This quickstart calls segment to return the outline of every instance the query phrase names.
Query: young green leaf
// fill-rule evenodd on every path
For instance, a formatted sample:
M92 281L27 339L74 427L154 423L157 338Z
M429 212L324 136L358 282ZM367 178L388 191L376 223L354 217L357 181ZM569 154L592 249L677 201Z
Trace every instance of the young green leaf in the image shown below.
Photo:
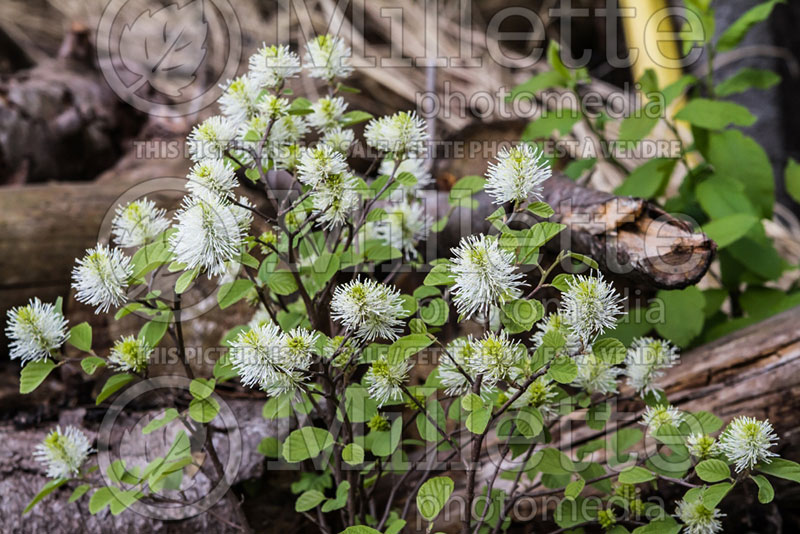
M428 521L433 521L438 515L444 507L454 489L454 484L453 480L445 476L429 478L420 488L417 494L416 501L417 508L421 516Z

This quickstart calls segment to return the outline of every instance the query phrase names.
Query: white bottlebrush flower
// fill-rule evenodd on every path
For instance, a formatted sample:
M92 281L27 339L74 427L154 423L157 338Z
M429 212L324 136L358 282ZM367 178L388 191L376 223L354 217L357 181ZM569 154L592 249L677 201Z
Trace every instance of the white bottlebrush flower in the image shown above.
M709 509L703 503L702 498L698 498L690 501L683 500L679 501L676 514L683 524L684 522L685 528L681 531L687 534L716 534L722 531L722 524L720 518L726 516L716 508Z
M475 341L471 337L458 338L449 343L446 348L447 354L443 353L439 360L439 375L441 384L446 388L445 394L449 396L460 396L469 392L472 386L462 371L468 374L470 373L470 361L474 358L475 348Z
M768 420L761 421L751 417L738 417L731 421L719 438L719 447L729 460L735 462L735 468L737 472L752 468L759 463L770 463L770 459L778 455L768 450L779 440Z
M369 392L371 398L374 399L380 407L391 401L398 401L402 399L403 391L401 387L407 378L408 372L412 366L410 361L406 360L395 360L381 359L373 362L369 369L365 375L364 380Z
M270 88L275 88L283 81L299 73L301 69L300 58L285 45L264 45L254 54L249 58L250 75L261 87Z
M350 148L353 144L355 140L355 133L350 129L343 129L338 126L327 131L323 136L321 140L321 143L330 147L336 151L341 153L346 156Z
M340 37L328 35L320 35L306 44L306 52L304 58L304 66L309 69L309 76L316 78L320 78L331 81L335 78L346 78L353 72L353 68L350 64L351 51Z
M715 439L707 434L699 433L692 433L687 439L687 446L690 453L695 457L701 460L703 460L717 456L719 453L719 445Z
M147 199L141 199L117 207L115 218L112 222L112 233L118 246L126 248L145 245L169 227L170 223L166 216L166 210L156 207L155 202Z
M80 302L93 306L97 306L96 313L105 312L112 306L117 307L127 301L126 292L132 272L129 259L119 249L111 248L106 245L98 244L95 248L87 250L85 256L77 261L72 273L72 286L76 291L76 299Z
M320 132L327 132L334 128L338 127L340 120L344 114L348 106L342 97L334 97L329 96L318 99L311 107L312 113L307 116L308 122Z
M353 211L358 207L360 198L357 191L358 183L353 175L345 173L337 175L330 175L322 179L315 187L311 197L313 212L319 215L319 223L328 229L334 226L343 224L350 219Z
M503 148L498 155L498 161L490 164L486 175L487 179L485 190L492 197L495 204L503 204L509 202L523 202L527 200L540 201L544 181L551 177L552 171L549 162L543 160L543 153L533 146L526 144L521 144L510 149Z
M672 405L659 405L657 406L648 406L643 416L643 420L642 424L647 427L649 433L656 433L664 425L678 428L684 419L684 414Z
M469 369L474 375L483 374L482 384L491 388L500 380L515 379L520 373L526 354L525 348L518 341L510 340L506 332L502 331L498 334L489 332L481 339L475 343L475 350L469 363Z
M331 304L332 318L340 323L360 338L369 341L378 338L397 339L403 323L401 317L405 315L402 296L396 288L370 280L355 280L343 285L338 286L334 292Z
M186 187L194 196L201 198L233 198L233 189L239 185L232 166L226 159L213 159L204 159L194 165L190 170Z
M300 161L300 158L303 152L303 148L296 144L292 144L290 145L282 146L274 151L273 156L276 168L290 171L294 171L297 167Z
M284 341L288 359L292 361L293 367L306 369L311 365L313 358L313 353L317 340L319 337L319 333L310 331L304 328L296 327L284 336Z
M219 104L221 112L237 125L253 116L256 112L256 107L261 89L258 80L247 74L232 80L228 80L226 84L222 85L223 93L219 99Z
M621 373L621 369L617 368L610 364L599 359L591 352L576 357L576 361L578 368L578 373L572 385L582 389L591 394L597 393L608 394L617 392L617 377Z
M209 276L221 274L226 271L226 263L238 257L244 234L237 207L212 198L185 197L183 204L177 215L177 230L170 238L170 246L176 257L177 261L186 265L188 269L199 267L208 272Z
M61 312L57 310L53 304L41 302L38 298L32 298L27 305L12 308L8 312L8 320L5 332L9 340L9 355L11 359L20 359L23 365L29 361L39 361L47 358L67 340L67 322Z
M408 155L410 156L402 160L397 169L394 176L398 176L402 173L407 172L415 176L417 180L416 184L410 188L404 188L407 192L424 188L433 182L432 176L425 159L414 155ZM395 161L390 158L386 158L381 163L379 170L379 174L384 175L392 175L395 165Z
M434 219L425 213L423 202L409 202L405 201L386 207L387 216L375 224L375 233L376 237L392 247L402 251L407 260L416 259L418 255L416 248L419 243L427 239Z
M230 360L244 385L250 387L258 386L270 396L278 396L294 392L307 377L307 370L312 362L310 346L315 340L314 336L310 336L307 331L294 331L288 336L280 331L279 326L272 324L260 324L245 332L240 333L236 340L231 343ZM304 346L308 343L309 347Z
M536 407L545 418L554 417L557 413L553 404L554 400L557 395L556 386L550 379L543 375L534 380L528 387L512 405L512 408L519 409L528 406ZM517 390L514 388L510 388L508 394L509 397L515 395Z
M402 111L390 116L386 116L371 120L365 128L364 136L368 145L378 150L393 154L403 160L408 155L419 155L424 149L429 137L425 120L417 116L415 112Z
M571 328L585 344L608 329L613 329L617 321L617 316L623 313L621 303L623 299L616 291L611 284L600 275L596 277L577 275L568 281L568 290L563 294L560 312Z
M535 351L542 345L545 334L549 332L555 332L559 334L564 338L566 343L565 347L566 351L569 355L574 355L579 351L581 346L580 341L559 312L555 312L547 315L540 321L536 325L536 332L531 336L532 350Z
M655 339L650 337L642 337L634 339L628 351L625 362L626 366L625 373L628 377L627 383L637 392L646 394L655 390L655 381L663 375L662 369L673 367L679 359L678 350L668 341Z
M122 371L143 372L146 368L148 363L148 359L153 349L143 340L130 335L124 336L115 343L110 351L108 359L112 367Z
M47 476L56 479L67 479L79 475L80 469L92 451L90 443L86 435L74 426L68 426L63 430L58 426L47 435L43 442L37 445L33 454L35 458L47 468Z
M238 129L238 125L229 118L221 116L212 116L201 123L195 126L190 135L188 142L190 155L194 161L198 161L208 158L222 158L229 147L236 137Z
M451 290L454 296L453 301L460 315L467 319L477 313L487 315L491 306L519 297L523 275L515 272L513 253L504 251L500 248L496 239L482 234L463 237L458 247L452 250L454 257L451 268L456 281Z
M305 149L301 155L297 168L297 176L299 181L305 185L314 186L328 177L336 175L341 175L347 172L348 168L344 156L329 146L322 144L315 147Z
M289 115L281 116L272 127L269 134L268 143L270 149L270 153L274 155L276 151L285 146L296 143L306 135L309 131L309 126L307 120L301 115ZM263 136L264 131L260 134Z
M261 115L268 120L274 121L286 115L287 115L290 105L288 99L269 94L261 99L258 104L258 110Z

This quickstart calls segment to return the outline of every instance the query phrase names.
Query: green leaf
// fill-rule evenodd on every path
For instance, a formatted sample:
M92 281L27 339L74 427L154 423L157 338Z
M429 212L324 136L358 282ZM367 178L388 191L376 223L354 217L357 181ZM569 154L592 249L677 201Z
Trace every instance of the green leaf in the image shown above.
M416 425L421 438L426 441L431 442L435 442L440 439L440 435L436 427L431 422L425 414L419 413L416 418ZM446 420L445 413L440 403L434 399L430 399L426 404L426 412L437 424L441 428L446 428Z
M638 527L633 531L633 534L677 534L681 531L682 526L676 522L676 520L668 516L665 518L652 521L646 525Z
M449 307L446 301L441 298L435 298L419 310L421 319L430 326L442 326L447 322L449 315Z
M519 85L513 88L509 96L509 100L522 99L531 100L538 92L556 87L561 87L565 86L567 79L559 72L555 70L549 70L536 75Z
M163 316L159 316L157 319L149 321L143 325L139 332L138 337L146 342L148 346L153 348L157 347L163 337L166 333L169 323Z
M735 214L748 214L757 215L759 212L744 192L745 188L743 184L736 179L723 177L715 175L699 184L695 190L696 197L704 211L713 219L718 219Z
M741 93L753 88L764 90L772 87L776 85L781 81L781 77L777 74L769 70L757 69L745 67L723 82L716 86L715 92L718 97L727 97L732 95Z
M751 479L758 485L758 498L760 503L765 504L772 502L775 494L772 486L768 479L762 475L751 475Z
M717 243L718 249L722 249L744 237L750 230L760 219L753 215L745 213L740 213L731 215L711 221L702 227L703 232L709 237Z
M440 476L431 478L422 484L417 494L416 501L417 508L421 516L428 521L433 521L438 515L444 507L454 489L454 483L451 478L444 476Z
M642 197L640 198L651 199L662 195L671 176L678 160L669 158L657 158L651 160L636 168L614 192L618 195L625 196Z
M663 304L664 320L656 323L656 330L661 336L670 340L680 347L686 347L702 330L705 319L703 311L705 303L705 298L700 290L693 286L682 290L659 291L656 298L661 300Z
M291 294L298 290L298 287L295 279L291 272L283 270L271 273L267 280L268 287L277 295L286 296Z
M262 439L259 443L257 448L257 452L269 458L280 458L281 445L278 439L274 437L270 436Z
M374 437L371 447L372 453L378 456L384 457L389 456L396 450L401 438L403 424L402 417L397 417L392 423L390 431L380 431L371 433Z
M86 484L82 484L75 488L75 489L69 498L67 503L72 503L80 499L91 487L90 485Z
M92 515L95 515L106 507L111 502L114 497L113 493L109 487L101 487L94 492L89 501L89 510Z
M548 64L568 82L572 80L573 76L569 69L564 64L560 56L560 44L555 40L549 40L547 52L547 58Z
M330 499L326 501L322 508L322 512L325 513L343 508L347 504L347 500L350 487L350 483L347 481L342 481L337 488L335 499Z
M766 474L780 478L800 483L800 464L780 458L773 458L769 464L757 464L756 469Z
M560 109L542 116L529 123L521 135L522 141L532 141L544 138L548 138L555 134L556 136L568 134L577 123L581 120L582 116L579 111L575 110Z
M196 378L190 382L190 392L195 399L201 400L207 398L214 392L216 381L213 379Z
M578 368L575 360L568 356L558 356L552 363L548 371L547 375L555 381L564 384L568 384L574 381L577 376Z
M219 412L220 408L219 403L211 397L201 399L195 398L189 403L189 416L195 421L202 423L207 423L213 420Z
M774 199L774 184L772 168L769 158L763 148L753 139L736 130L728 130L710 135L707 158L714 168L716 175L735 180L742 184L745 195L759 210L757 214L765 218L771 218Z
M482 409L484 407L484 403L480 396L474 393L469 393L461 399L461 405L464 410L468 412L471 412Z
M581 159L573 161L564 169L564 173L572 180L576 180L582 176L585 172L594 167L597 162L597 158L589 158L585 159Z
M533 407L526 406L519 410L515 419L516 425L522 435L526 438L531 439L535 437L544 429L543 418L539 410Z
M369 421L378 411L377 404L375 400L371 398L367 389L359 384L355 384L348 386L345 392L345 400L344 407L349 419L351 423L360 423ZM343 420L340 413L336 416L341 420Z
M240 279L221 285L217 293L217 299L220 309L224 309L234 304L246 296L247 294L254 286L252 281L243 279Z
M22 368L20 376L20 394L26 394L32 392L43 382L56 366L54 362L49 360L32 361L28 363Z
M152 420L142 429L142 433L146 435L151 433L156 430L163 427L172 421L179 417L179 413L176 409L172 408L168 408L164 413L164 414L161 418L157 418Z
M624 484L637 484L651 481L657 477L653 473L643 467L633 466L621 471L618 477L620 482Z
M371 120L374 116L369 113L364 111L355 110L346 113L341 117L340 122L343 127L348 127L364 122Z
M461 178L454 184L449 194L449 203L453 206L462 206L466 203L469 203L468 199L476 193L483 190L486 182L484 178L474 175L470 175Z
M364 449L359 445L355 443L351 443L346 445L342 451L342 460L346 463L354 466L363 463L365 455Z
M545 202L534 202L527 206L527 210L538 216L543 218L547 218L551 217L555 213L553 209L550 205Z
M370 527L365 526L361 525L351 526L347 528L339 534L381 534L381 532Z
M730 482L722 482L710 486L703 490L703 502L709 509L717 507L733 486Z
M81 360L81 367L87 374L91 375L95 372L97 368L106 365L106 361L102 358L95 356L87 356Z
M530 330L535 322L541 319L544 314L544 309L542 305L539 301L533 300L518 299L503 303L502 308L503 314L513 322L513 324L504 323L511 334L514 334Z
M619 340L612 338L605 338L596 341L592 347L592 352L602 361L614 365L621 364L625 359L628 350L625 347Z
M492 411L491 406L486 406L470 412L465 422L466 429L475 434L481 434L485 431L491 416Z
M200 272L200 268L197 267L190 270L185 271L180 275L175 284L175 291L177 294L181 294L185 292L196 278Z
M69 343L80 350L86 352L90 352L92 343L92 328L86 321L72 327L69 332Z
M571 499L577 498L584 488L586 483L584 479L580 479L575 481L570 482L566 487L564 493L566 498Z
M30 502L23 511L23 515L27 513L37 504L43 499L68 481L68 479L54 479L47 482Z
M691 99L675 116L675 119L685 121L695 126L710 130L721 130L732 124L738 126L750 126L756 122L756 117L745 107L732 102L711 100L703 98Z
M747 11L725 30L718 40L716 46L718 52L724 52L732 49L739 45L739 44L753 26L767 19L775 6L780 3L784 3L784 0L771 0L766 2L759 4Z
M305 512L315 508L326 499L324 494L317 490L308 490L301 494L296 501L295 506L295 512Z
M98 405L137 377L135 375L127 373L119 373L111 376L106 382L96 399L96 405Z
M570 251L565 252L570 258L580 262L588 266L593 269L599 269L599 265L594 259L589 256Z
M297 463L308 459L317 457L321 452L333 445L334 439L332 435L325 429L314 427L304 427L291 432L284 443L282 454L285 460L290 463Z
M554 448L546 448L539 451L532 456L529 461L529 465L543 473L556 476L569 475L575 472L575 466L573 461L562 452Z
M313 268L313 278L316 284L321 288L337 273L340 267L340 259L339 255L335 255L328 252L324 252L314 261Z
M715 459L710 459L699 462L695 468L696 473L700 479L706 482L719 482L730 478L730 468L725 462Z
M789 158L785 172L785 182L787 191L794 201L800 203L800 164L792 158Z

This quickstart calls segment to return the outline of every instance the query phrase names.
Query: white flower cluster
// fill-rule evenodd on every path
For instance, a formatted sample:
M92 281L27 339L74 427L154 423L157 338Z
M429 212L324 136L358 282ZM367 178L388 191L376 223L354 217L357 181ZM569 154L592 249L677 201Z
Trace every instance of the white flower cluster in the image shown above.
M475 342L471 356L467 363L467 371L474 377L482 374L482 390L492 391L500 380L514 380L522 374L527 353L523 345L516 341L510 339L504 330L497 334L488 331L483 338Z
M672 405L659 405L657 406L648 406L643 415L643 419L642 424L647 427L648 432L655 435L661 427L668 426L678 428L684 420L684 414Z
M571 329L584 344L588 345L593 339L616 326L617 316L623 313L621 305L623 299L615 290L612 285L600 275L595 277L591 276L577 275L568 280L568 289L562 296L560 313Z
M145 341L131 335L129 336L124 336L115 343L110 351L108 359L112 367L121 371L132 371L136 373L143 372L146 368L148 363L148 359L153 350Z
M684 499L678 502L677 514L678 518L684 523L685 527L684 531L688 534L716 534L722 531L722 524L720 518L726 516L714 507L710 508L705 505L701 497L688 501Z
M353 332L357 337L369 341L379 338L385 338L393 340L398 338L402 322L401 318L405 315L401 294L397 289L371 280L361 281L354 281L344 285L338 286L334 292L331 304L332 318L344 325L346 329Z
M74 426L68 426L62 431L60 426L52 430L42 442L36 446L33 454L36 459L46 467L48 477L56 479L67 479L79 475L81 468L92 451L90 443L86 435Z
M391 116L386 116L371 120L365 128L364 136L368 145L383 152L390 153L401 160L410 155L418 155L423 152L429 139L426 122L414 112L401 111Z
M547 419L557 416L557 405L553 403L558 394L555 383L545 375L537 377L511 406L517 410L526 406L531 406L538 409L542 416ZM509 389L509 395L513 396L518 390L513 387Z
M462 238L458 247L452 250L454 257L452 261L451 271L456 279L451 289L454 296L453 301L460 315L468 319L477 313L487 315L491 307L519 297L521 292L523 274L515 272L514 253L501 250L496 238L480 234Z
M444 349L448 352L442 356L439 362L439 375L441 384L446 388L445 393L449 396L460 396L470 392L471 384L464 373L471 377L468 372L469 366L469 362L473 359L475 350L475 343L471 336L462 338L458 338L450 342Z
M385 358L374 361L365 375L364 379L371 397L381 406L389 402L397 401L402 399L403 392L402 385L407 378L408 372L412 366L411 361L400 359L391 359Z
M580 351L581 347L580 341L570 327L560 312L555 312L547 315L536 324L536 332L531 336L532 350L538 349L543 343L545 335L549 332L554 332L560 334L566 342L565 349L568 355L575 355Z
M735 463L735 468L737 472L752 468L759 463L770 464L771 458L778 455L769 450L779 439L769 421L761 421L751 417L738 417L730 422L719 438L718 447L729 459Z
M165 216L166 210L157 208L155 202L147 199L140 199L129 203L124 206L118 206L115 217L112 222L112 233L118 246L125 248L144 246L169 227L170 223Z
M258 386L270 396L278 396L293 393L307 378L307 372L313 361L318 333L301 328L295 328L287 334L281 331L277 325L262 322L243 332L231 343L230 360L245 386L251 387Z
M646 337L634 339L628 351L625 362L625 373L628 378L627 382L636 392L645 394L656 390L655 381L663 375L663 369L672 367L680 360L677 348L667 341Z
M492 197L495 204L503 204L507 202L519 203L529 200L540 201L542 197L543 182L552 176L552 172L549 162L543 160L543 153L535 147L528 144L521 144L510 149L504 147L498 155L498 162L490 164L487 173L486 192Z
M379 174L390 176L394 173L396 177L405 172L412 174L417 180L415 184L410 187L402 186L403 190L408 194L412 194L416 191L424 188L433 182L432 176L425 159L414 154L410 154L406 158L401 160L395 172L395 160L386 157L381 163L379 170Z
M330 81L336 78L346 78L354 71L349 60L351 51L340 37L335 37L328 35L320 35L306 44L306 53L304 57L304 66L309 69L310 77L320 78Z
M80 302L93 306L97 306L96 313L108 311L112 306L117 307L127 302L127 290L132 272L130 261L119 249L109 247L98 243L97 247L86 250L86 255L77 261L72 273L72 286L76 291L76 299Z
M9 355L11 359L20 359L23 365L30 361L38 361L46 359L51 356L54 351L63 345L67 338L67 322L62 314L53 304L41 302L38 298L32 298L27 305L12 308L8 312L8 320L5 332L9 340Z
M416 259L418 255L417 245L428 237L433 221L432 217L426 214L423 203L404 200L386 207L387 216L374 224L374 232L377 238L389 245L403 252L406 260Z
M578 373L573 384L591 394L597 393L606 394L617 392L617 377L622 371L611 364L600 359L592 352L590 351L580 355L576 359Z
M299 56L286 45L264 45L249 59L250 75L260 87L274 89L287 79L299 73L301 69Z

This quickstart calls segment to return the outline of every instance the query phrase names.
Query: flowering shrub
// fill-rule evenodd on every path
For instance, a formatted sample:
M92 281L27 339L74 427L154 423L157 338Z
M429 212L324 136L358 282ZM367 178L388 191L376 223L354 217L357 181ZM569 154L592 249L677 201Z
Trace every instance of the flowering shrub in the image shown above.
M573 259L595 270L594 260L564 250L548 265L538 253L564 226L546 221L554 212L539 196L551 170L536 149L526 143L500 153L485 176L462 178L450 196L453 207L473 205L471 195L484 188L498 207L491 217L493 235L465 235L447 258L424 258L418 245L443 229L447 219L432 220L420 199L420 188L431 181L422 156L428 136L425 122L410 111L376 119L361 111L347 111L348 50L339 39L324 35L308 44L304 62L310 76L325 81L329 94L315 102L292 96L283 83L301 70L300 57L285 46L265 46L250 59L250 73L230 82L220 101L222 114L203 121L188 138L194 164L186 182L188 192L173 222L148 199L121 206L111 229L117 248L101 243L78 260L73 274L76 298L102 312L115 308L117 319L134 311L149 319L136 336L121 337L105 358L93 353L91 329L85 322L68 329L59 303L45 304L36 299L8 314L11 357L22 361L21 392L33 391L55 367L70 363L62 347L67 342L83 353L79 363L88 374L105 365L114 371L97 398L98 404L135 381L149 379L149 356L169 332L185 361L181 296L198 276L221 279L218 298L221 309L245 299L255 307L253 319L224 336L229 351L217 361L211 376L193 377L190 404L168 409L145 427L146 433L167 425L182 426L175 443L214 423L221 406L211 395L219 383L234 380L265 395L264 417L290 419L289 435L264 437L258 452L301 469L296 509L323 532L396 533L404 528L413 502L430 527L451 499L464 502L459 515L464 532L501 532L509 528L517 501L552 496L560 498L551 516L562 530L594 522L610 532L720 532L719 503L736 486L754 482L764 503L774 494L766 475L800 481L800 465L776 457L772 449L777 440L769 422L738 417L720 433L724 423L709 412L686 413L671 405L656 383L664 370L679 363L678 350L667 341L639 337L628 348L612 337L624 300L600 274L554 274ZM70 427L51 432L35 452L52 479L30 506L64 484L75 486L70 500L86 498L93 515L109 506L115 515L139 501L160 500L166 491L179 504L181 476L201 449L216 459L213 440L201 440L142 466L113 462L106 486L90 476L91 443L80 430ZM365 142L378 153L378 177L357 174L348 163L348 148L356 140L351 126L366 121ZM421 268L423 259L433 266L411 295L391 284L398 270L377 268L388 263ZM644 499L642 492L661 483L682 491L678 502L664 506ZM476 326L472 334L446 340L440 332L453 311ZM163 269L178 274L171 296L150 288L149 282ZM626 424L612 418L618 400L645 403ZM246 179L265 194L265 208L236 193ZM541 300L544 288L561 292L561 305L546 316ZM236 498L238 528L249 529ZM288 191L278 190L277 177L289 177ZM572 443L567 424L580 427ZM313 131L318 139L306 146L303 139ZM419 361L432 353L433 368ZM254 220L268 229L258 234Z

